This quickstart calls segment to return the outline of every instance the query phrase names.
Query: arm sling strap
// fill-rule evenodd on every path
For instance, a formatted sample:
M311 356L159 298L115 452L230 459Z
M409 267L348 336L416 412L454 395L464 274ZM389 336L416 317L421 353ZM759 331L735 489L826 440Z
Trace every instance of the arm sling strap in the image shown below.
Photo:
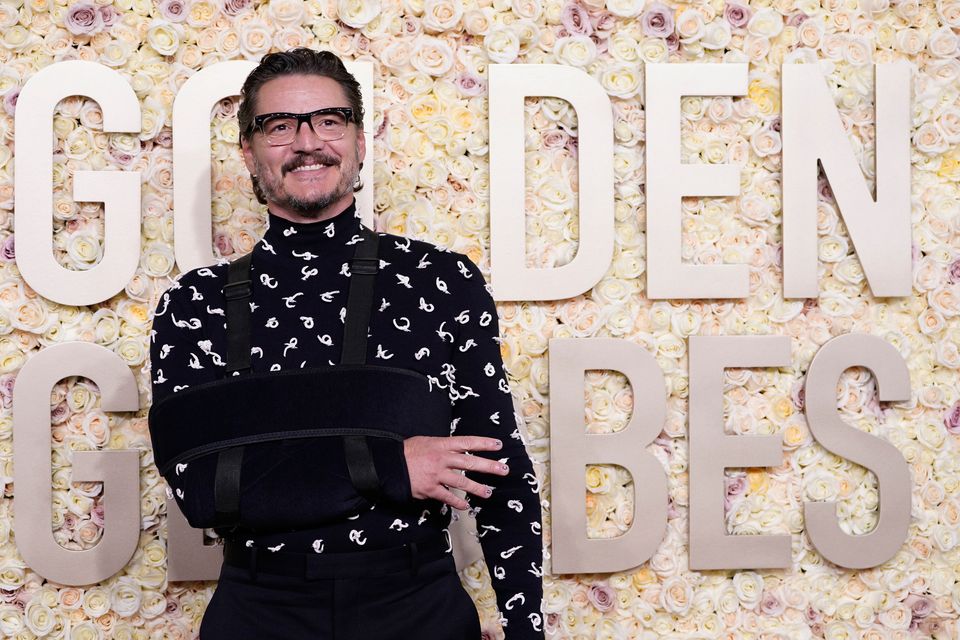
M358 242L350 266L350 280L340 365L364 365L366 360L368 326L372 307L374 285L379 265L378 253L379 235L362 225L362 241ZM250 334L251 330L249 299L252 295L250 269L253 251L229 263L228 283L223 288L226 299L227 349L226 376L247 375L251 370ZM235 530L240 518L240 486L244 446L240 445L221 450L218 454L214 481L215 527L229 532ZM375 502L379 496L379 479L366 435L346 434L341 436L345 458L351 482L358 493L371 502Z

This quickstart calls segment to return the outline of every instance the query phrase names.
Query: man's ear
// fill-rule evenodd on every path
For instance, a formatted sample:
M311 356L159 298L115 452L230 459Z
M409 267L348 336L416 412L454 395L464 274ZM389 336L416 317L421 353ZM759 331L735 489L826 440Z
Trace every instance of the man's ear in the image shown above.
M245 165L251 175L255 175L255 166L252 149L249 141L244 135L240 139L240 143Z
M358 164L362 164L365 157L365 134L362 128L358 126L357 135L357 148Z

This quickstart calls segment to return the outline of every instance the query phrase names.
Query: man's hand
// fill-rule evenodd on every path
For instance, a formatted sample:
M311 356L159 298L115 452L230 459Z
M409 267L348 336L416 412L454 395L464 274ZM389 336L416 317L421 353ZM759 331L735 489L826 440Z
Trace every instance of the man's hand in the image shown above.
M502 442L493 438L474 436L452 436L446 437L414 436L404 440L404 450L413 498L418 499L436 499L462 511L469 507L468 502L448 490L453 487L484 498L492 495L492 488L469 479L459 470L506 475L509 470L507 466L496 461L464 453L468 451L496 451L502 448Z

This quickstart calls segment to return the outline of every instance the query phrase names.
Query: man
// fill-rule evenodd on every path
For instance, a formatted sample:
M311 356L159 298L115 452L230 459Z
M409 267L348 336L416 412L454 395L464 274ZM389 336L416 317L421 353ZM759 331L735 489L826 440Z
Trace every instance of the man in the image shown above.
M500 353L496 309L479 270L466 256L417 241L364 230L353 201L365 152L359 85L333 54L300 49L266 56L245 81L239 115L242 151L259 200L268 206L268 229L249 257L250 298L235 308L249 307L249 365L237 368L228 328L230 299L224 295L229 265L225 263L184 273L163 296L155 312L151 348L154 409L211 388L227 389L244 370L262 387L296 379L287 374L335 366L345 352L354 306L347 293L362 277L350 270L363 246L379 247L368 323L362 322L366 370L422 379L451 415L442 437L422 424L423 434L397 439L370 437L360 458L372 464L373 483L359 483L345 435L343 450L326 438L271 443L243 454L260 470L255 478L238 472L233 526L217 528L226 537L224 569L201 626L201 640L225 638L421 638L433 640L480 638L478 617L454 570L447 531L453 505L475 517L508 640L542 638L541 513L532 467L520 439ZM177 464L164 474L182 510L194 526L211 526L213 484L219 493L221 477L208 460L200 458ZM253 413L267 409L290 420L290 402L322 415L325 408L350 402L359 411L395 394L393 389L342 388L343 374L331 382L315 396L266 403L233 396ZM151 409L151 428L156 450L164 434ZM473 506L449 491L453 486L473 495ZM415 424L420 412L409 406L400 412ZM483 482L464 476L463 471L482 473ZM215 413L230 405L222 404L200 410Z

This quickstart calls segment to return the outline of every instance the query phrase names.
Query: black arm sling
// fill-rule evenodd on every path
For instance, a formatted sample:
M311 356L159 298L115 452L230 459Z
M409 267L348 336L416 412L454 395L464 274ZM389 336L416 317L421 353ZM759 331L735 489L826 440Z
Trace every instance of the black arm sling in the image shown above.
M449 435L450 403L447 394L434 389L427 377L412 370L366 364L367 339L378 267L378 234L363 226L352 260L341 357L338 365L253 374L251 364L251 252L230 263L227 284L222 288L226 299L227 355L225 376L220 380L193 386L168 396L151 407L149 423L157 467L164 477L179 465L201 456L216 455L213 495L215 522L208 524L222 534L235 530L241 521L241 484L245 448L258 443L301 438L339 436L351 484L362 497L375 504L382 492L368 437L384 437L402 440L413 435Z

